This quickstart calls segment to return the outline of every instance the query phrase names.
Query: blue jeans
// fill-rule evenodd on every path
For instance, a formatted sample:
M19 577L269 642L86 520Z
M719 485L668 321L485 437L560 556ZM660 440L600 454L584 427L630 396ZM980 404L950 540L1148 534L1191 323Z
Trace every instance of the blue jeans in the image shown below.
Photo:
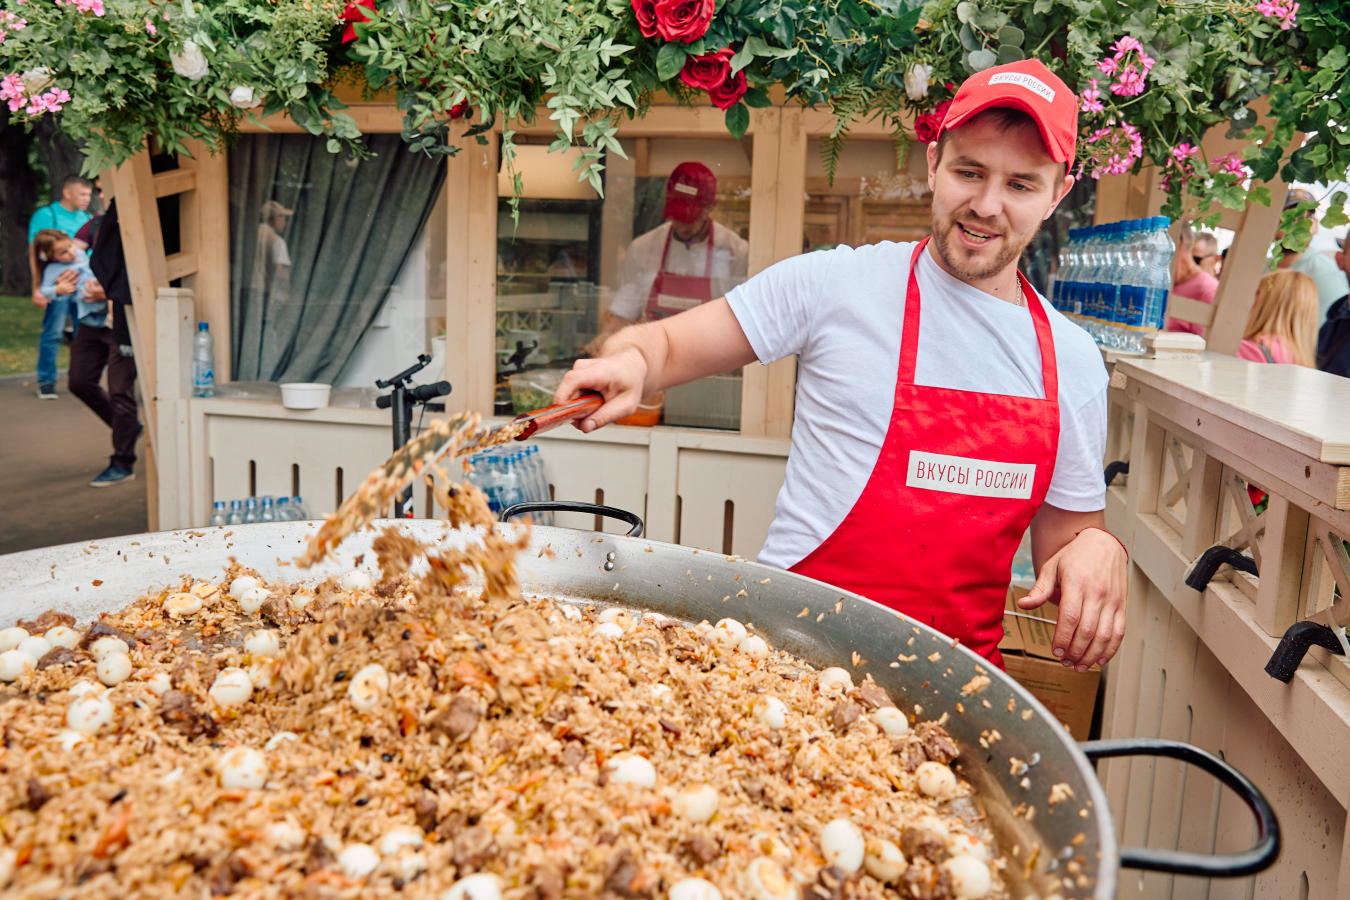
M46 307L39 347L37 371L37 380L39 385L55 384L57 379L57 357L67 317L74 312L74 294L60 295Z

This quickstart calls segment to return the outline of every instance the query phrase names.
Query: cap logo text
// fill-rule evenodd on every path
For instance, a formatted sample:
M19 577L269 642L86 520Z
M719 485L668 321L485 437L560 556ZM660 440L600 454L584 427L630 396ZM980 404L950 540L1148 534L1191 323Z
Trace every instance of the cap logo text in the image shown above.
M1028 89L1044 98L1048 102L1053 102L1055 94L1054 89L1035 77L1024 73L1004 72L992 76L989 81L989 85L1004 83L1016 84Z
M699 192L695 186L681 183L673 184L673 190L676 192L689 195L696 196Z

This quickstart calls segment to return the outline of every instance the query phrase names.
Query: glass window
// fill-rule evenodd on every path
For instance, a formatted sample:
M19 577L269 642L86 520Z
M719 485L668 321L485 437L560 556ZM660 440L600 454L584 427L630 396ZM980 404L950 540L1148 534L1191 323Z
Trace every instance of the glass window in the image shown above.
M924 145L853 138L846 145L839 159L832 185L822 162L819 140L809 140L807 155L807 203L805 221L804 249L828 249L840 244L856 246L890 240L899 242L919 240L930 233L930 208Z
M519 145L516 163L523 180L518 225L511 220L509 176L503 171L499 186L496 348L498 381L496 413L522 412L548 403L559 380L577 359L596 353L606 338L627 324L668 317L722 296L747 278L752 140L638 138L621 140L628 159L611 155L606 159L604 199L575 178L572 155L547 152L546 143ZM644 399L640 410L622 424L739 429L741 374L738 369Z
M230 152L232 371L237 382L320 382L374 392L374 383L414 364L420 352L437 356L418 381L437 382L444 374L446 211L442 190L446 168L442 158L410 153L397 134L374 134L364 138L373 155L364 159L329 153L323 139L304 134L245 134Z

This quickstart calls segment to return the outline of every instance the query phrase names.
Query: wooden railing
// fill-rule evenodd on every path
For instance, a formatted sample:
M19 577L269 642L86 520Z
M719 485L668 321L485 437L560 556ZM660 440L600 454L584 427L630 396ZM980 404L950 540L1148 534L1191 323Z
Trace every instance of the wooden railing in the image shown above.
M1302 619L1331 624L1350 620L1350 565L1342 538L1350 535L1350 381L1296 366L1260 365L1208 354L1197 360L1116 360L1112 378L1108 459L1128 461L1130 470L1108 489L1108 526L1127 543L1132 559L1127 635L1120 654L1107 669L1103 737L1158 736L1184 740L1223 756L1256 782L1275 806L1285 833L1284 851L1274 868L1254 878L1224 881L1126 873L1118 896L1157 898L1239 897L1326 898L1350 896L1350 850L1346 808L1350 807L1350 670L1342 657L1314 647L1287 685L1266 674L1265 667L1286 629ZM1220 853L1249 846L1255 836L1251 818L1234 795L1220 790L1215 781L1167 761L1140 760L1106 762L1101 771L1123 843ZM1259 577L1225 566L1201 592L1186 585L1186 577L1203 552L1216 545L1243 552Z

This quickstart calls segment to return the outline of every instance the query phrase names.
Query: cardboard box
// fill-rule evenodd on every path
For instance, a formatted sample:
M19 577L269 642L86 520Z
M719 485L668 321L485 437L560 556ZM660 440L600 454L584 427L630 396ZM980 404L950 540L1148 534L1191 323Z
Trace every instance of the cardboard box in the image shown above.
M1008 673L1034 696L1064 725L1075 740L1087 740L1092 722L1101 675L1100 669L1095 667L1082 675L1058 662L1025 655L1005 654L1004 661Z
M1086 740L1092 723L1101 676L1100 668L1094 666L1086 673L1080 674L1059 662L1053 655L1052 643L1056 624L1045 612L1055 612L1054 607L1044 607L1031 611L1020 610L1015 601L1029 593L1024 589L1010 586L1004 619L1004 639L999 644L1007 672L1043 704L1065 726L1075 740Z

